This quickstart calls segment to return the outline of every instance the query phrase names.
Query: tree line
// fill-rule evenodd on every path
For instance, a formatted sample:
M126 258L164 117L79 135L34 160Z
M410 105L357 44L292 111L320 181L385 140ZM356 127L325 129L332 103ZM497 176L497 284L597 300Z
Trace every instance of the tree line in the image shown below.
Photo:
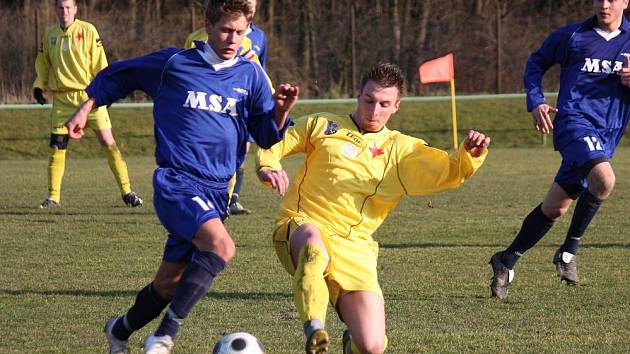
M571 22L580 22L593 14L592 0L350 0L259 0L255 23L266 31L269 43L268 73L274 82L292 82L301 86L303 97L354 97L361 73L370 66L380 61L390 61L400 65L407 74L407 95L448 94L448 85L420 85L416 69L420 63L450 52L454 53L456 86L458 94L522 92L522 73L527 57L553 29ZM203 25L203 0L77 0L79 7L78 18L93 23L100 33L110 62L133 57L166 47L181 47L188 33ZM32 102L31 87L35 75L34 64L37 47L46 28L57 23L53 0L0 0L0 36L4 47L0 55L0 103ZM557 75L548 75L550 79L545 81L545 90L552 91L557 88Z

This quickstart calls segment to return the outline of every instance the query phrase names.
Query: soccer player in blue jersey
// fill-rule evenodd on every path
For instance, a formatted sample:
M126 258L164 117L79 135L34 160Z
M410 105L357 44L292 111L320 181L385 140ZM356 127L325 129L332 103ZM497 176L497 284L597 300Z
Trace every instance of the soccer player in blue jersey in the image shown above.
M564 243L555 252L553 259L558 276L568 284L579 284L576 258L580 239L604 200L610 195L615 183L615 176L610 161L627 125L630 111L630 24L623 14L628 5L628 0L593 0L594 16L582 23L568 25L555 30L531 56L527 62L524 77L524 83L527 94L527 109L532 113L535 129L544 134L553 133L554 147L561 153L562 161L554 180L542 203L535 207L524 220L521 228L510 246L503 251L495 253L490 260L493 271L491 293L493 297L504 298L514 274L513 269L520 257L537 243L549 230L556 219L566 214L573 201L578 199ZM560 88L556 109L545 102L541 85L543 76L548 69L555 64L560 64ZM550 118L555 112L555 120Z
M260 63L264 70L266 71L267 54L267 41L264 31L255 25L252 20L246 32L246 36L251 40L251 48L248 52L252 52L257 56ZM249 214L250 210L242 206L242 205L239 201L240 192L244 178L244 169L242 165L237 170L235 182L233 190L231 192L229 211L231 215L238 215ZM255 15L257 0L249 0ZM251 138L246 145L247 151L249 151L251 142ZM246 57L252 56L246 52L242 54Z
M196 42L196 47L191 49L170 48L133 59L115 63L99 73L87 89L89 98L66 124L72 138L81 138L88 113L92 108L110 104L137 89L145 92L153 98L157 165L153 179L155 208L158 217L168 233L162 262L153 281L139 292L132 307L123 315L107 322L105 329L111 353L128 353L128 336L159 316L169 306L157 330L148 337L144 346L145 353L170 353L181 322L208 290L213 280L235 254L235 245L223 224L228 206L228 183L245 156L245 143L249 133L261 147L268 148L280 140L289 124L288 113L298 100L299 88L288 84L279 85L274 95L261 67L236 54L251 19L251 9L247 0L209 0L205 12L208 42Z

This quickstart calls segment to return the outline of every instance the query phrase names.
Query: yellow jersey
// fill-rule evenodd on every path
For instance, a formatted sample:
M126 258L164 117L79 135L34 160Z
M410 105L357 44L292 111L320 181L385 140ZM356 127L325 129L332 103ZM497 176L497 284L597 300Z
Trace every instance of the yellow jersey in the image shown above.
M44 89L47 87L52 91L84 90L98 72L108 65L104 49L99 34L93 25L85 21L75 20L64 32L59 24L49 27L46 32L36 58L36 79L32 87Z
M257 169L267 167L276 170L283 169L280 161L283 157L301 152L306 154L306 159L283 200L277 218L278 222L291 218L306 218L328 228L330 232L343 237L356 237L371 240L373 234L404 195L427 195L457 187L474 174L484 161L487 151L480 157L473 157L461 146L459 150L450 155L446 152L429 146L422 140L385 127L378 133L361 133L351 116L341 116L328 113L316 113L296 120L288 130L283 140L269 149L259 149L257 153Z

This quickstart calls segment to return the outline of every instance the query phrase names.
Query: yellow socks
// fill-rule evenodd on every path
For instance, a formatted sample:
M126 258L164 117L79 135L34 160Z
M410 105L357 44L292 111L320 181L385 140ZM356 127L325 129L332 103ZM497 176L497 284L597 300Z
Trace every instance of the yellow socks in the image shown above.
M324 278L323 273L327 265L327 256L323 249L319 246L313 245L306 245L300 251L297 265L293 280L294 300L302 323L315 319L318 319L325 323L327 309L329 298L328 288Z
M49 158L48 171L48 181L49 199L53 200L58 203L60 202L61 186L65 168L66 149L53 148L53 151Z
M112 145L104 148L107 157L108 163L113 174L120 189L122 196L132 191L131 190L127 167L125 160L123 158L121 153L115 144Z

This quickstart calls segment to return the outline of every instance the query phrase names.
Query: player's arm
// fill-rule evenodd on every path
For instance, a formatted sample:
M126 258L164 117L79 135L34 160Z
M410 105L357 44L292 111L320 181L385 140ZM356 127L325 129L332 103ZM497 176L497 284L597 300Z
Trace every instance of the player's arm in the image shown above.
M257 145L263 148L268 148L282 139L287 128L290 122L289 115L290 111L295 105L298 99L299 93L299 88L288 84L283 84L279 86L277 91L272 94L271 88L266 79L265 73L259 65L250 62L251 67L255 70L254 74L256 78L252 82L247 120L247 128L249 133L254 139Z
M426 195L458 187L467 179L473 175L482 164L487 154L490 138L479 132L471 130L463 141L458 150L450 155L445 151L429 147L421 140L409 137L402 136L408 140L400 147L399 156L398 173L402 187L408 195Z
M268 149L258 149L256 155L256 167L259 179L265 184L277 190L280 195L284 195L289 185L289 181L285 171L282 168L281 161L284 157L301 152L306 152L310 135L314 128L317 118L313 116L302 117L294 121L291 127L289 127L282 141L277 143Z
M92 109L104 105L109 105L121 98L125 97L135 90L142 90L153 98L158 92L162 77L162 73L167 60L180 49L171 48L133 59L117 62L100 71L86 89L89 99L80 106L65 124L69 131L70 138L79 139L83 136L83 130L87 120L87 116Z
M182 49L169 48L143 56L128 60L113 63L100 71L94 79L86 89L89 97L94 98L96 107L107 105L127 96L135 90L143 91L153 98L156 96L160 86L165 65L169 59Z
M39 48L37 54L35 62L36 78L33 84L33 95L37 102L42 105L46 103L46 100L43 93L47 85L51 64L48 58L49 44L48 33L46 33L43 38Z
M90 72L92 78L100 71L105 68L108 64L107 59L103 45L102 41L95 27L90 27L86 40L89 40L90 46L89 50L91 58L90 63Z
M532 113L534 127L539 131L545 134L549 133L553 128L552 118L549 114L557 112L557 109L547 104L543 92L542 84L543 76L549 68L556 64L562 63L567 60L569 40L575 28L568 26L557 30L547 37L539 49L532 53L528 59L524 74L524 85L526 92L527 111Z

